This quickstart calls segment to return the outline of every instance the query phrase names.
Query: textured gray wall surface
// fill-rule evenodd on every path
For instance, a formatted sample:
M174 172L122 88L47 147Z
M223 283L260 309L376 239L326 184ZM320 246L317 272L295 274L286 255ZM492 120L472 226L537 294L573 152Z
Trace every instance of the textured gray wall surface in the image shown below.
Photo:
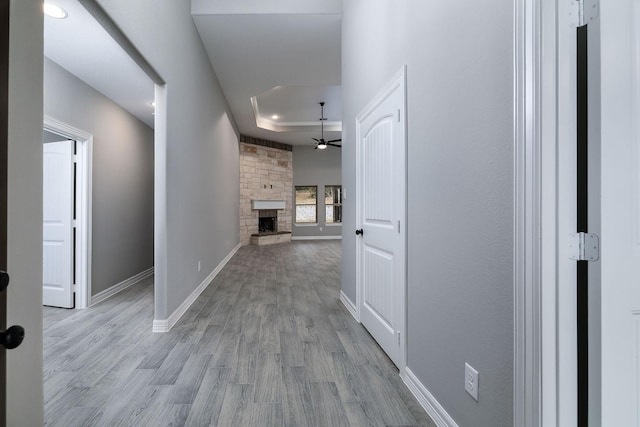
M43 426L42 343L42 135L43 21L41 0L10 0L9 88L8 121L8 189L7 212L8 219L7 269L11 277L11 283L7 290L7 325L22 325L25 329L25 339L19 347L7 352L7 417L6 426Z
M153 193L154 151L153 130L107 98L49 59L45 59L44 74L44 110L45 114L93 135L92 190L92 229L91 290L94 295L153 266Z
M166 320L193 292L234 248L239 242L239 136L213 69L192 19L189 1L119 0L99 0L101 5L163 79L167 83L160 91L156 90L155 153L156 159L155 230L155 320ZM201 261L201 272L196 268Z
M305 236L342 236L342 225L325 225L324 185L342 185L341 148L329 147L324 150L318 150L308 146L293 146L293 180L294 186L314 185L318 187L318 203L317 207L318 215L318 225L310 226L306 225L302 226L293 224L292 235L300 237Z
M351 0L344 3L342 65L343 101L343 165L355 165L355 117L403 65L407 65L408 199L408 332L408 367L460 426L505 426L513 424L513 175L513 3L506 0L476 3L444 2L433 4L415 0L393 3L382 0ZM346 231L343 238L343 291L355 303L355 266L356 242L354 234ZM345 230L355 230L355 168L344 166L343 182L348 192L345 201ZM479 370L479 403L465 393L463 383L465 361Z

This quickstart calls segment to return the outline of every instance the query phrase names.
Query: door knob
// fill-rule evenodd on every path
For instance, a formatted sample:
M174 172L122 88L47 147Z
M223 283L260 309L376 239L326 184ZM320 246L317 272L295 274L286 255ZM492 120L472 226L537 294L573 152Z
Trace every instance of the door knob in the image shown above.
M4 291L8 286L9 284L10 279L9 274L3 271L0 271L0 292Z
M356 235L363 235L363 229L357 229L355 232Z
M0 332L0 344L4 346L7 349L13 349L19 346L23 342L25 332L22 326L15 325L12 326L4 332Z

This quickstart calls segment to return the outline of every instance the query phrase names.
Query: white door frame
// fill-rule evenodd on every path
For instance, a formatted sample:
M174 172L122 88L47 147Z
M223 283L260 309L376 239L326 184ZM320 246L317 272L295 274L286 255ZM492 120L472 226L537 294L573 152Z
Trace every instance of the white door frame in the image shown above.
M576 231L576 166L574 161L576 153L576 55L575 32L569 25L569 0L517 0L515 11L515 151L515 180L514 327L514 426L572 427L576 425L577 390L576 307L575 295L576 281L575 261L569 260L568 233Z
M77 165L76 176L76 264L75 268L76 282L76 309L88 308L90 302L91 288L91 233L92 203L92 155L93 135L46 115L44 115L43 128L73 140L77 141L77 148L76 161Z
M535 0L519 0L515 3L514 26L514 213L514 420L513 425L528 427L538 426L540 417L540 376L541 372L540 355L540 312L541 284L540 280L541 260L541 242L536 238L540 231L541 197L541 157L539 100L540 82L539 75L540 59L538 45L541 33L536 25L540 15L540 2Z
M362 110L356 119L356 228L361 229L362 225L363 200L362 196L362 180L363 166L361 161L360 128L359 124L363 117L367 115L399 85L403 96L401 116L404 123L404 172L403 188L398 190L402 192L403 198L400 233L401 239L401 254L396 254L403 258L402 266L403 270L402 275L404 282L402 289L402 293L399 303L402 314L402 320L398 326L400 335L400 366L398 366L400 377L405 378L407 363L407 339L406 335L407 327L407 286L408 282L407 275L407 187L407 145L406 66L403 66L383 87ZM364 289L363 291L362 265L363 239L357 239L356 246L356 319L360 323Z
M577 425L577 310L576 292L577 282L576 262L570 259L568 238L570 233L575 233L577 229L577 143L577 56L576 29L570 26L570 6L568 0L562 0L557 3L555 22L556 27L555 54L559 57L555 67L557 88L554 98L556 105L557 134L554 146L547 147L556 151L555 166L557 171L553 194L556 200L556 227L554 237L557 242L555 272L555 282L544 283L548 293L554 292L555 305L546 309L549 314L554 310L556 323L543 333L543 345L550 345L553 339L556 351L554 355L555 369L555 376L547 379L555 381L555 412L549 415L550 422L553 414L555 423L550 425L573 427ZM545 396L544 404L550 404L551 396ZM546 365L552 364L550 359Z
M575 155L575 83L575 46L559 35L559 20L568 22L568 1L517 0L515 4L514 41L515 80L514 213L514 425L526 427L539 426L571 426L575 424L576 367L575 334L575 262L570 263L567 254L566 236L560 231L575 228L575 166L566 159Z

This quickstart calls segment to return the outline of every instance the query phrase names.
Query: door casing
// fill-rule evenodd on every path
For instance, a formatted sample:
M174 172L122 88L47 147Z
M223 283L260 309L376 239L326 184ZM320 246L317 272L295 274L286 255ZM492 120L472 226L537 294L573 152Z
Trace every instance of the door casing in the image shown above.
M514 379L514 425L526 427L543 426L575 426L576 391L576 311L575 296L576 274L575 261L569 260L566 230L576 230L576 164L574 160L576 155L576 54L575 31L569 28L569 1L516 0L514 17L514 112Z
M576 262L570 259L569 235L577 230L577 131L577 54L576 29L569 25L569 1L560 1L542 14L541 28L549 29L538 49L546 54L540 59L544 74L542 90L541 111L550 111L544 117L542 127L545 137L541 143L542 151L546 153L543 159L543 170L552 173L547 178L541 177L543 195L541 210L542 221L540 232L543 248L549 248L543 259L541 275L541 355L541 424L545 426L575 426L577 421L577 314L576 293L577 279Z

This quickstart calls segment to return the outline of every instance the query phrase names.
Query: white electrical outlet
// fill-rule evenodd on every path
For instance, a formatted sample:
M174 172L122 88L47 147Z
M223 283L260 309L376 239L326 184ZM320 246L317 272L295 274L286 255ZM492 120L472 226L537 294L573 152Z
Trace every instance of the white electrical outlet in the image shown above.
M319 231L322 232L323 228L321 227L319 227Z
M465 391L470 395L478 402L478 390L479 386L478 379L478 371L476 370L467 363L465 363Z
M198 261L197 266L198 272L202 271L201 270L201 261Z

